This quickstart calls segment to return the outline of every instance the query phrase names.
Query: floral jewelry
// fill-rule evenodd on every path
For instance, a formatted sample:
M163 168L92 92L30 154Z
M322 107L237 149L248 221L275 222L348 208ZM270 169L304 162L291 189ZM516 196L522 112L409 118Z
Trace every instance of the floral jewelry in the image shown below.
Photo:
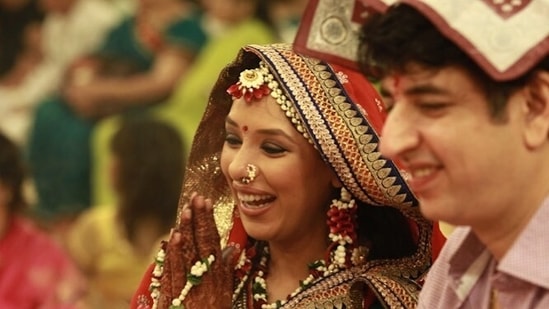
M164 248L161 248L157 254L155 258L155 266L152 274L151 281L149 288L151 297L153 301L152 309L156 309L158 305L158 301L160 296L160 289L161 285L160 282L163 271L164 262L166 254ZM162 244L165 245L165 243Z
M242 176L241 183L246 184L248 184L254 181L257 175L257 171L258 169L255 165L251 164L247 164L246 168L247 176L243 177Z
M172 305L168 308L173 309L184 309L183 302L192 287L200 284L202 280L202 275L209 270L210 265L215 261L215 256L212 254L205 259L197 261L191 268L190 272L187 276L187 280L185 285L178 297L172 300Z
M341 188L341 196L340 200L333 200L328 213L328 219L327 223L330 229L329 236L332 242L332 246L337 246L336 250L331 253L334 261L339 267L344 268L358 262L358 259L355 253L348 257L347 252L347 248L354 250L357 246L356 218L357 214L357 206L355 201L350 194L345 188Z
M268 271L267 265L269 257L269 251L266 245L263 250L263 255L261 258L258 270L252 284L253 301L257 304L258 308L265 309L275 309L282 308L288 301L290 299L308 288L319 280L338 269L335 267L326 267L326 264L324 260L318 260L313 262L308 265L309 271L309 275L304 280L300 281L299 287L284 300L278 300L271 303L267 303L267 288L266 281L264 277Z
M250 284L251 297L249 301L253 302L253 309L274 309L281 308L293 298L330 275L340 270L365 263L368 252L368 248L358 245L358 238L356 229L357 211L358 207L352 196L346 189L342 187L340 199L333 200L328 213L329 238L332 242L328 248L326 259L320 259L309 264L309 275L303 280L299 282L299 287L285 299L267 303L267 284L265 279L268 274L269 249L267 245L261 246L257 244L243 251L235 268L236 280L236 286L233 296L233 302L237 299L246 284ZM253 272L252 261L257 257L256 249L261 253L257 269Z
M201 283L203 274L209 270L210 266L215 260L215 256L212 254L206 258L195 262L195 263L191 268L189 274L187 274L187 281L179 296L173 299L169 308L170 309L185 309L183 302L193 286L199 285ZM152 309L156 309L158 307L158 303L160 296L160 286L161 288L160 280L163 273L163 266L166 253L162 247L157 254L155 261L155 268L154 268L150 286L151 293L151 297L153 301Z
M226 91L235 99L243 97L249 104L254 99L258 100L269 94L275 99L277 103L299 132L306 138L309 143L314 144L312 140L304 128L302 121L295 109L292 103L286 96L280 88L278 83L268 69L266 64L262 61L260 61L259 68L245 70L240 73L239 80L236 84L231 85Z
M234 84L227 89L227 92L235 98L239 98L244 97L245 101L249 103L254 99L260 99L271 92L271 90L266 83L265 78L269 73L265 66L259 68L253 69L247 69L240 73L239 80L236 84Z
M242 251L236 266L235 267L235 277L239 279L239 283L234 290L233 295L233 303L240 293L246 283L252 268L252 260L256 255L256 246L252 246L246 250Z

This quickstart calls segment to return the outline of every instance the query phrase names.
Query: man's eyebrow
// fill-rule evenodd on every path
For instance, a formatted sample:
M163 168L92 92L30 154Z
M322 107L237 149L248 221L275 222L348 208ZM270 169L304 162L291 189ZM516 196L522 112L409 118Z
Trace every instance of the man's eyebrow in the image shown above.
M431 94L433 94L446 95L450 93L447 90L433 85L428 84L426 85L420 85L409 88L405 90L405 93L409 95Z
M409 88L403 92L407 95L416 95L429 94L448 95L449 93L447 90L439 87L434 86L434 85L427 84L425 85L420 85ZM394 94L385 87L381 86L379 91L381 96L386 97L392 97L393 95Z

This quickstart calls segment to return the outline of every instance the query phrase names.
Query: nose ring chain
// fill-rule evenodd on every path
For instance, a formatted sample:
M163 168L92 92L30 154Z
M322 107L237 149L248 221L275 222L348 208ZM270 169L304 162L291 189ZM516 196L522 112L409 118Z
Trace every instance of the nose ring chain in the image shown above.
M247 164L246 168L247 176L241 178L241 183L246 184L248 184L254 181L257 175L257 168L255 165L251 164Z

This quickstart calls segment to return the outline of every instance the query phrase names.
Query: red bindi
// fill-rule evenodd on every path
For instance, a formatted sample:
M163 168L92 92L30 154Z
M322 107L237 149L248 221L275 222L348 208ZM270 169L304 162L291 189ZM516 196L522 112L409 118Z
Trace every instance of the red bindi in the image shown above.
M243 131L246 132L248 131L248 126L246 125L245 124L242 128Z

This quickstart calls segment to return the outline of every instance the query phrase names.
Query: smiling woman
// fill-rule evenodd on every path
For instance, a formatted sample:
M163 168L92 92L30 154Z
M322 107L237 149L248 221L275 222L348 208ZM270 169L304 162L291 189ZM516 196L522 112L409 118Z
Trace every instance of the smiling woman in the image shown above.
M271 257L275 254L275 247L284 251L316 245L321 256L326 246L328 227L325 223L327 214L318 205L329 205L335 187L342 187L335 173L322 159L320 155L294 127L287 119L282 109L276 104L276 100L269 95L249 103L243 98L235 100L228 116L232 121L226 124L227 137L221 156L221 168L235 196L239 213L245 229L255 239L270 240ZM240 181L247 173L245 165L258 166L259 172L253 181L247 182ZM294 235L312 235L301 240ZM249 131L244 131L242 127L247 127ZM255 115L252 119L248 115Z
M419 281L430 264L430 224L420 216L416 201L399 171L392 162L380 157L377 146L384 113L379 97L369 83L357 72L298 54L286 43L265 46L251 45L242 49L236 60L222 71L194 140L187 167L178 225L160 251L155 264L148 271L134 299L132 308L241 308L414 308L420 287Z

